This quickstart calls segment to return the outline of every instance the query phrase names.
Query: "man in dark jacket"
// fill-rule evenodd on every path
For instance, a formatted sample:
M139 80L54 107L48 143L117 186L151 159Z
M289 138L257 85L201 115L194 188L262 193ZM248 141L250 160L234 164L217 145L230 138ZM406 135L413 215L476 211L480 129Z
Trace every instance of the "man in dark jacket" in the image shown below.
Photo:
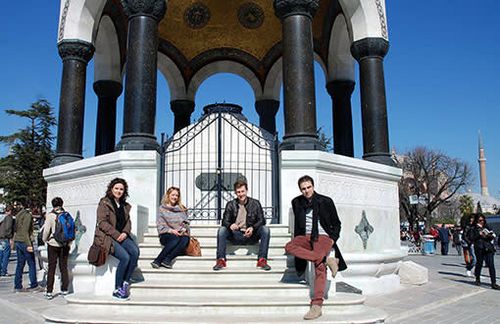
M213 270L220 270L226 267L226 245L228 240L235 244L256 244L260 240L258 256L257 267L267 271L272 269L267 262L268 251L270 238L270 230L265 226L266 222L260 202L247 196L248 186L244 180L237 180L234 185L234 190L237 198L228 202L225 209L221 226L218 231L217 244L217 260Z
M23 204L21 204L21 209L16 216L16 223L14 236L14 240L16 249L17 261L15 277L14 283L16 292L24 291L22 284L22 278L25 264L28 263L30 284L30 289L34 290L38 289L38 284L36 274L35 256L32 242L33 228L33 221L31 212L27 209L23 208Z
M446 255L448 254L449 246L450 234L449 230L444 223L443 223L441 227L439 229L439 239L441 243L441 253L442 255Z
M3 219L0 219L0 276L7 276L7 269L11 252L11 240L13 236L13 225L14 223L12 215L12 207L7 205Z
M347 268L346 264L336 244L341 230L341 224L334 204L331 198L319 194L314 191L314 181L311 177L306 175L300 178L298 181L299 188L302 194L292 200L292 207L295 218L294 229L294 238L286 244L285 249L286 253L295 256L295 267L298 275L300 276L304 273L306 266L306 261L310 261L314 263L315 272L314 291L310 310L305 314L304 319L308 320L317 318L322 315L321 309L323 302L324 293L326 286L326 266L330 268L333 278L338 271L342 271ZM332 248L335 250L335 257L328 257Z

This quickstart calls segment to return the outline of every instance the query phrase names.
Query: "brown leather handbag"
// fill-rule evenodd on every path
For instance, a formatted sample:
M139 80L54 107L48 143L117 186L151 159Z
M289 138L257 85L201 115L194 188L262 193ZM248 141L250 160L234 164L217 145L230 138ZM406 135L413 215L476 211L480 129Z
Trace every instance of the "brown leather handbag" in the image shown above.
M194 256L197 257L201 256L201 247L199 242L194 236L190 236L190 239L185 251L186 255L190 256Z
M100 246L95 243L93 243L89 249L87 258L89 263L95 266L101 266L105 264L107 255L105 248Z

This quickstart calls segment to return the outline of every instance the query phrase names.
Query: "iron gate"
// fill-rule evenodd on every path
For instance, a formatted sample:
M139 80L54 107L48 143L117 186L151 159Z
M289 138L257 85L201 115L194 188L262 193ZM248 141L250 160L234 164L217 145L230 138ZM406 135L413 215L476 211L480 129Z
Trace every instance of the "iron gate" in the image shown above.
M278 206L278 144L276 136L248 122L241 112L242 108L238 105L228 104L215 104L204 107L204 114L198 122L181 130L165 142L162 148L162 166L164 166L164 179L161 190L160 197L164 195L164 190L171 186L178 186L181 190L181 196L184 204L189 209L190 219L200 221L216 222L221 220L226 203L235 197L233 193L233 183L239 178L245 179L248 184L248 195L260 201L266 218L272 223L279 223Z

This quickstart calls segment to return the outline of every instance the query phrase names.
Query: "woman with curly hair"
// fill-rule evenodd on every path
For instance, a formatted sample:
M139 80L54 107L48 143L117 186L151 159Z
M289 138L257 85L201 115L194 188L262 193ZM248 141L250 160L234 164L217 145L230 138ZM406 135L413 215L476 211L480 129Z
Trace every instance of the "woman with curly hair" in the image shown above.
M166 268L172 268L172 262L174 258L184 253L189 241L189 225L187 211L186 207L182 204L180 194L180 189L176 187L170 187L165 194L159 207L157 218L157 228L161 244L163 245L163 249L157 257L150 265L154 268L158 268L162 266Z
M104 247L106 251L118 259L119 263L116 271L115 284L115 289L112 294L115 298L126 301L129 297L129 286L131 276L137 265L139 254L139 249L137 245L131 238L130 204L125 201L128 196L128 186L126 180L119 178L115 178L109 183L104 197L100 201L97 210L97 223L94 241L97 245Z

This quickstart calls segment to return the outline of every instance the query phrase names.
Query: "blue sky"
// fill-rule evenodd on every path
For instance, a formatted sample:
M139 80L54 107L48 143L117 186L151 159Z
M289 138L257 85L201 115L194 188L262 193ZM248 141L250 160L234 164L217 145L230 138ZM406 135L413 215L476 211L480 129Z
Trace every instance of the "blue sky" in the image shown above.
M477 153L477 132L481 130L486 151L488 182L490 194L500 198L500 147L496 142L500 137L500 82L498 78L500 74L500 19L500 0L484 0L474 5L465 0L445 1L399 1L390 0L386 3L390 42L390 49L384 63L388 109L390 145L398 151L405 151L419 145L441 150L449 155L466 161L472 166L476 180L471 190L479 193ZM24 109L39 98L45 98L58 110L62 64L56 48L59 1L33 1L9 1L4 4L4 14L0 22L1 63L0 84L0 135L10 134L25 125L17 118L7 116L3 111L9 108ZM203 105L224 101L240 104L250 121L258 124L251 88L244 80L234 75L220 74L211 77L202 84L196 98L197 107L192 120L199 118ZM94 155L96 99L92 89L94 65L90 64L88 71L84 139L84 157ZM331 135L331 101L324 87L325 77L317 66L316 74L318 125ZM169 108L169 95L165 80L160 76L157 105L157 136L162 132L172 134L173 116ZM362 148L359 89L355 89L352 102L356 157L362 156ZM123 102L121 98L118 102L117 133L121 135ZM279 132L283 133L283 114L279 112L277 124ZM6 155L6 148L1 147L0 155Z

